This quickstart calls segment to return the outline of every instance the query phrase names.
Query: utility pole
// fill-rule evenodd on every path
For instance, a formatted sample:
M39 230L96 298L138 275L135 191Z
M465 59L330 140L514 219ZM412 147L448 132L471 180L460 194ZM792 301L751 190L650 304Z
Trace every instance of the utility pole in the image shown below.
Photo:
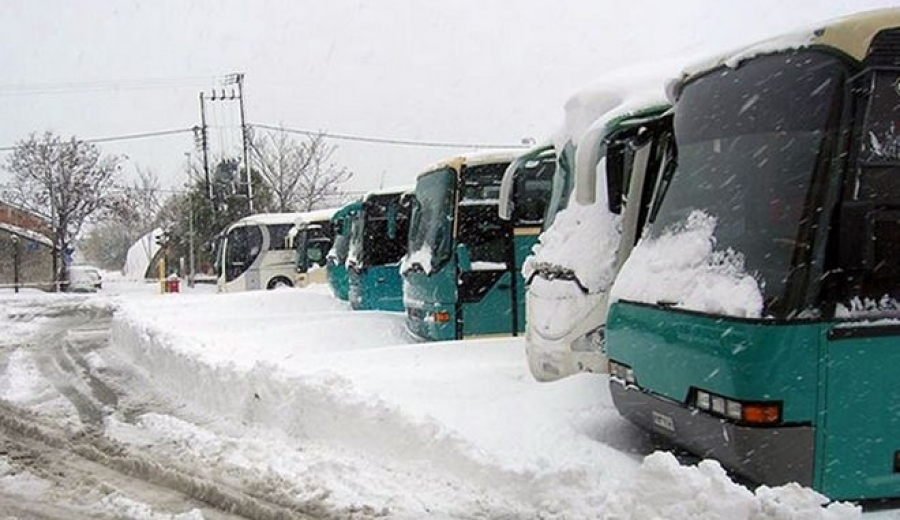
M213 207L214 215L217 210L214 198L213 188L210 177L208 154L208 129L206 121L205 108L205 97L204 92L200 92L199 97L200 105L201 123L200 136L203 166L205 179L207 185L208 197Z
M11 240L13 248L14 278L14 291L17 295L19 292L19 286L20 282L19 277L19 267L20 263L19 244L19 239L17 235L12 235Z
M237 85L237 94L232 89L229 96L223 88L220 96L216 94L216 90L212 88L212 94L209 101L230 101L237 100L239 103L242 139L242 152L247 188L248 210L251 215L254 212L252 178L249 156L249 126L246 119L246 111L244 101L244 97L243 84L245 75L242 73L233 73L225 77L224 85ZM200 93L201 105L201 117L203 126L204 153L206 149L206 128L204 110L204 94ZM209 176L206 156L204 154L204 159L207 178Z
M189 287L194 287L195 267L195 245L194 216L194 198L192 194L188 194L189 212L189 268L188 283ZM190 153L185 151L186 165L189 181L193 180L191 177L191 168ZM207 175L207 177L207 183L209 180Z
M234 73L234 80L237 84L238 90L238 97L240 109L241 126L242 134L243 158L246 174L248 205L250 214L254 213L253 202L253 197L251 169L249 161L248 147L249 135L246 122L243 87L244 73Z

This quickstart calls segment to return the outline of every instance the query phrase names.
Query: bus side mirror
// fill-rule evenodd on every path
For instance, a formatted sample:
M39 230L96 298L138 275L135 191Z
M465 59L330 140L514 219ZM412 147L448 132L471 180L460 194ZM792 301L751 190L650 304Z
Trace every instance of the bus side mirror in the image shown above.
M457 245L456 250L457 264L460 272L469 272L472 270L472 266L470 252L467 245L461 243Z
M513 193L515 185L517 166L517 161L513 161L504 173L501 183L499 196L498 215L500 219L508 221L512 220L514 208L513 197Z

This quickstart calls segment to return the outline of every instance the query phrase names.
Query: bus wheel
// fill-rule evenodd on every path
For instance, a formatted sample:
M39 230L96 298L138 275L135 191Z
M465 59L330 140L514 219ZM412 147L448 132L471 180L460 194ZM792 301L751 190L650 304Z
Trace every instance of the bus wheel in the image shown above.
M268 282L267 286L267 290L272 290L277 288L288 287L293 287L293 283L288 278L282 277L275 277Z

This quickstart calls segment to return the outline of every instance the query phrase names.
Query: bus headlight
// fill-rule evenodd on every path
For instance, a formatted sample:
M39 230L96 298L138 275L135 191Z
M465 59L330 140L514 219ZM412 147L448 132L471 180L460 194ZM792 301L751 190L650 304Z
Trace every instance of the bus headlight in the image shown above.
M697 391L696 398L696 407L702 410L709 411L711 404L710 398L710 394L704 391Z
M697 389L694 393L693 404L696 409L737 422L752 425L772 425L781 422L781 402L745 402L729 398L703 390Z
M636 378L632 368L620 363L613 361L609 361L609 375L621 383L631 385L636 385Z

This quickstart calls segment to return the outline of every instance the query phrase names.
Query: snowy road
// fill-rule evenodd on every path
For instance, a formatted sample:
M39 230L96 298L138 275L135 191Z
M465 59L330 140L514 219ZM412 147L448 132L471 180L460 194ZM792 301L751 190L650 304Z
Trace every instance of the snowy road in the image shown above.
M126 430L150 415L175 420L179 406L153 395L137 372L110 368L109 331L111 310L83 305L76 299L62 304L28 308L13 319L20 328L38 320L42 325L22 342L0 346L0 368L5 376L0 381L3 398L0 407L0 513L14 517L59 519L108 517L113 518L189 519L198 518L326 518L332 515L313 502L302 503L289 499L269 482L235 481L209 476L229 470L215 459L191 460L164 442L134 443L118 441L114 432Z

